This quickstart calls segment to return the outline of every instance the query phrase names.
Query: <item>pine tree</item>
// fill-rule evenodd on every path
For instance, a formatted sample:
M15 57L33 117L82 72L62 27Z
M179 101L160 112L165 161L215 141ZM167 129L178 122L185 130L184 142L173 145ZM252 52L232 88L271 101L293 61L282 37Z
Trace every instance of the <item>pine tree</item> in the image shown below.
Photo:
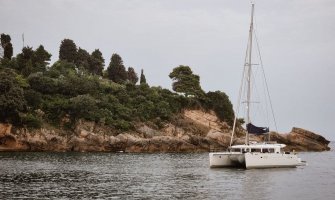
M199 76L194 74L189 66L185 66L181 65L177 67L173 69L173 70L169 75L170 78L174 81L172 85L172 87L174 91L184 93L186 97L187 96L191 95L198 96L202 95L204 93L200 85L200 78Z
M127 73L123 64L122 58L117 54L116 53L112 55L110 63L108 68L107 69L109 79L117 83L124 83L127 79Z

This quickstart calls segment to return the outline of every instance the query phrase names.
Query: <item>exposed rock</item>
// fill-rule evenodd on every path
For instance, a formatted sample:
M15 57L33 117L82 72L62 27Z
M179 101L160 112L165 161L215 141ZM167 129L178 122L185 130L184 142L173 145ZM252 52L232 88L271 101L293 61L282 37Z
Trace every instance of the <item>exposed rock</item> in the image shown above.
M215 130L210 130L207 135L207 139L208 138L213 141L213 140L220 144L221 145L225 147L228 147L230 143L231 137L229 133L225 133Z
M184 116L192 120L196 123L206 126L211 129L213 129L219 131L229 130L230 127L229 127L227 123L223 122L220 121L217 117L213 111L207 112L205 112L201 110L187 110L184 112Z
M6 134L10 134L11 133L12 125L7 123L0 123L0 137L6 135Z
M74 131L67 131L63 129L53 127L46 124L40 129L30 130L23 128L12 127L10 124L0 124L0 151L73 151L86 152L91 151L126 152L207 152L211 150L222 150L228 147L230 142L231 132L230 128L225 122L220 122L213 112L206 113L200 110L185 111L185 115L180 117L176 122L167 124L161 129L142 123L137 124L135 131L119 133L111 128L96 123L83 120L79 120L75 127ZM289 134L280 134L273 132L271 134L271 140L287 144L286 149L301 151L320 151L329 150L329 141L323 137L312 132L299 128L293 128ZM243 133L238 137L234 138L233 144L243 144L245 140ZM266 136L260 136L250 135L250 141L264 141Z
M303 151L322 151L329 150L331 149L327 145L331 142L327 140L322 136L307 130L300 128L298 128L294 127L291 132L287 135L287 140L289 141L285 144L288 144L288 149L293 149Z
M157 135L160 135L161 134L160 131L154 130L156 129L151 128L148 126L144 124L141 124L143 125L137 127L137 131L142 134L144 138L151 138Z

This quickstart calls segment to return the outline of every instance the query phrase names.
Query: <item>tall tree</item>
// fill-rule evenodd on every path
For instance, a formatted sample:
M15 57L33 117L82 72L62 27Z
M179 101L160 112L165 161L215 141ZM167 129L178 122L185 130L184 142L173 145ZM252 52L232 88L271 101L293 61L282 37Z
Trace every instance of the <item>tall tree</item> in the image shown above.
M17 61L18 67L18 71L25 76L27 76L32 73L35 72L41 72L45 71L48 64L49 64L48 61L50 61L51 55L51 54L46 51L42 45L41 45L34 51L31 46L30 48L29 46L23 48L21 53L17 55L16 59Z
M89 71L94 74L102 76L103 75L104 63L105 62L103 57L102 54L99 49L95 49L92 53L89 65Z
M1 36L1 45L4 51L4 55L3 58L6 58L10 60L13 55L13 49L11 41L11 39L10 35L9 35L2 33Z
M141 84L146 84L146 77L145 77L143 69L141 69L140 83Z
M86 50L79 47L78 51L77 52L75 62L76 66L84 69L88 71L89 71L89 68L90 58L91 60L90 55Z
M35 66L33 67L37 70L35 71L45 71L47 66L48 65L51 58L51 54L47 51L45 50L43 45L40 45L34 52L33 63Z
M129 67L128 68L127 75L129 82L135 85L138 81L138 76L134 69L135 68Z
M123 64L122 58L117 54L116 53L112 55L110 63L108 68L107 69L109 79L117 83L124 83L127 79L127 73Z
M76 59L77 55L77 47L73 40L68 39L64 39L61 43L59 51L59 59L62 60L66 60L66 61L74 63Z
M184 93L186 97L190 95L199 96L204 93L200 85L200 78L199 76L194 74L189 66L185 66L181 65L177 67L173 69L173 70L169 75L169 76L174 82L172 83L172 87L174 91Z
M21 53L17 55L16 60L17 58L18 70L19 72L25 76L27 76L34 71L33 66L34 54L34 50L32 49L33 48L28 46L23 48Z

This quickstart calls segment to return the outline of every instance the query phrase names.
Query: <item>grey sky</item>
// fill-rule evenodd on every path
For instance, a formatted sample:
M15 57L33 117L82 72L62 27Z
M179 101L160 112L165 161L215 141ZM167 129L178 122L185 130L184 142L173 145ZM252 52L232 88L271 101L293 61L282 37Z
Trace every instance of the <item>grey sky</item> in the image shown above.
M227 93L234 104L236 102L248 33L250 13L250 0L97 0L93 1L89 0L0 0L0 31L11 35L15 54L22 50L21 33L25 34L25 44L35 48L41 43L53 55L52 61L57 60L60 41L65 38L73 39L77 45L91 52L97 47L101 50L108 65L111 54L115 52L120 54L126 66L133 66L138 73L142 67L150 85L160 85L166 88L171 88L171 81L168 76L173 68L181 64L190 66L196 74L200 75L202 88L207 91L221 90ZM288 133L293 126L302 127L319 133L334 141L333 124L335 124L335 92L335 61L334 57L335 47L335 0L257 0L256 5L256 27L261 48L263 61L268 80L279 130Z

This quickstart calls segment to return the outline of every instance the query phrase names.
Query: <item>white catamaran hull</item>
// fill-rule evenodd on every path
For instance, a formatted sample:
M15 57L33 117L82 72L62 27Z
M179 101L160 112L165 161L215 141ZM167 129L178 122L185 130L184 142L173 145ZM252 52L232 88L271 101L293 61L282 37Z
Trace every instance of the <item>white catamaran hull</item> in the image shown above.
M209 153L210 163L210 167L214 168L215 167L243 167L245 162L244 161L244 156L242 153L234 152L217 152L213 153Z
M275 168L286 167L284 168L292 167L296 167L301 164L301 159L297 157L298 156L294 154L276 153L245 153L244 158L245 156L245 166L247 169L256 168Z
M298 156L294 154L276 153L252 153L221 152L209 153L210 165L211 168L220 167L240 167L248 169L257 168L275 168L286 167L284 168L292 167L296 167L302 164L301 159L297 157Z

